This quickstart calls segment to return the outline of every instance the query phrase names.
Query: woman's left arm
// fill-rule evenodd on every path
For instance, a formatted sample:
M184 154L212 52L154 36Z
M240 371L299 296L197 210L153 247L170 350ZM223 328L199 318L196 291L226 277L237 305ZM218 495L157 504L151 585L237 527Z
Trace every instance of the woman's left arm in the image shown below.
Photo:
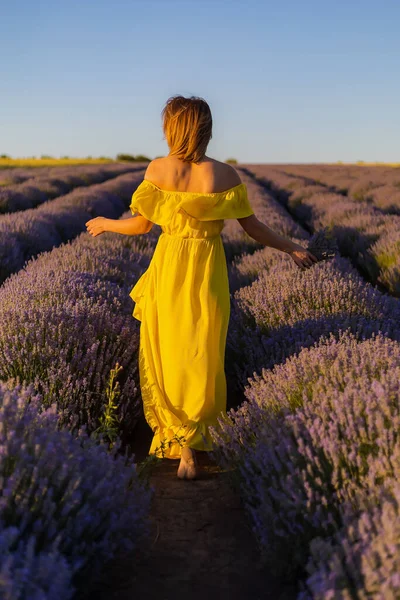
M124 219L111 219L99 216L86 222L85 224L89 233L94 237L95 237L107 231L127 235L140 235L148 233L154 225L144 217L140 215L137 216Z

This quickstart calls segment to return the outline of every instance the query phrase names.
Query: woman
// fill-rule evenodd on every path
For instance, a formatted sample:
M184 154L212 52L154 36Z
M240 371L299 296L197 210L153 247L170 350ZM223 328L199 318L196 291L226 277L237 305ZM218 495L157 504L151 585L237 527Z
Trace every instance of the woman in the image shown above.
M230 314L230 299L226 258L220 234L226 219L235 218L250 237L260 243L288 253L301 269L309 268L318 259L301 246L275 233L257 219L248 201L247 189L234 168L207 156L205 152L212 135L212 118L209 106L202 98L175 96L168 100L162 112L163 129L170 151L168 156L152 160L145 171L144 179L133 194L130 209L135 218L115 220L98 217L86 223L89 233L95 236L107 231L130 235L147 234L156 222L162 229L149 268L139 279L130 294L135 303L133 316L140 321L139 372L145 418L154 433L149 454L161 453L165 458L181 458L177 473L179 478L195 479L198 473L196 451L212 450L212 442L208 429L211 424L218 429L217 417L226 412L226 382L224 370L225 345Z

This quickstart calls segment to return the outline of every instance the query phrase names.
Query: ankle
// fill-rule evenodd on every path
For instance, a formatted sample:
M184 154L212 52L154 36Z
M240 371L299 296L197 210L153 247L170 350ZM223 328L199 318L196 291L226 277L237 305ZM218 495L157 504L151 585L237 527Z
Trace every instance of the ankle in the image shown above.
M184 446L181 451L181 458L185 459L183 460L188 460L195 459L195 450L187 446Z

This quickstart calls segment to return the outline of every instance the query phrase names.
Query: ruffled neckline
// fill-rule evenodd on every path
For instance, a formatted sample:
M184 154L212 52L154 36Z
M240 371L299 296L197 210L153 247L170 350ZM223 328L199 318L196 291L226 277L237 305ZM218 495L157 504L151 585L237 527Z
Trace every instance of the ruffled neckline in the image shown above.
M226 190L219 192L210 193L200 192L193 192L173 190L165 190L160 188L149 180L143 179L142 184L145 183L151 186L160 192L167 194L181 194L193 196L206 196L211 197L220 196L226 194L235 190L242 187L245 187L245 183L243 182Z

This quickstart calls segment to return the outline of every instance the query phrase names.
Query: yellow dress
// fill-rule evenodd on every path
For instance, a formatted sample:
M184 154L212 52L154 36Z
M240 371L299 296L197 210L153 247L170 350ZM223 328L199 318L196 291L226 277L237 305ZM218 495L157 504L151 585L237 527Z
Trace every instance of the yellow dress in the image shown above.
M226 381L224 369L225 348L230 311L230 297L226 257L220 234L226 219L247 217L254 213L249 203L246 185L242 183L223 192L207 193L167 191L144 179L133 194L130 206L132 214L138 213L152 222L161 226L162 232L159 237L149 266L136 283L129 295L135 303L133 317L140 321L139 368L140 385L145 418L154 434L148 454L174 459L181 457L181 446L186 445L198 450L212 450L212 441L207 427L212 424L218 431L217 417L226 412Z

